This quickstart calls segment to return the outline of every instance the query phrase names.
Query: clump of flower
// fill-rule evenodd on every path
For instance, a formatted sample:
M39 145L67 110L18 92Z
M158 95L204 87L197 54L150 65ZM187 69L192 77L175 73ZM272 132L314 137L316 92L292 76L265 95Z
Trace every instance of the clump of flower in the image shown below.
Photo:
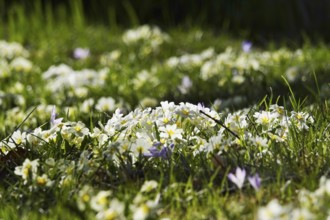
M140 191L135 197L132 204L131 204L130 208L132 215L132 219L139 220L147 219L151 217L155 217L157 214L156 212L159 205L160 194L155 194L155 189L157 188L158 184L156 181L152 180L150 181L146 181L141 188ZM150 199L151 196L154 196L154 199Z
M113 51L106 53L102 54L102 56L100 58L100 63L105 66L111 66L115 64L120 58L122 54L123 53L119 50L113 50Z
M154 26L152 27L148 25L144 25L133 29L128 30L123 34L122 38L124 43L129 46L138 46L139 48L139 56L144 57L148 56L153 53L158 52L159 49L162 44L170 40L170 39L169 35L161 31L158 27Z
M15 169L14 173L22 178L25 181L23 182L25 185L29 184L30 186L49 187L53 185L53 181L50 180L47 174L38 175L38 169L40 165L39 163L39 159L34 160L32 161L27 158L23 163L22 166L17 166Z
M320 178L319 187L314 191L309 191L305 189L299 190L298 195L297 203L295 204L280 205L276 199L272 200L264 207L260 207L257 214L258 219L277 219L281 218L286 219L326 219L330 216L327 208L330 200L330 180L323 176Z
M111 112L115 110L116 109L116 105L115 100L111 97L101 97L97 102L95 106L96 110L100 111L101 112Z
M0 49L1 53L0 54L0 58L4 58L10 60L16 57L27 57L29 56L29 52L20 44L16 42L11 42L11 43L4 41L1 40L0 43Z
M47 87L50 91L55 92L62 92L66 89L72 89L73 91L78 88L87 87L85 86L92 87L98 87L103 86L107 77L109 70L105 68L98 71L92 70L93 69L74 70L69 66L65 64L61 64L57 66L51 66L48 70L43 73L43 79L47 81Z
M162 43L169 40L169 36L161 31L160 28L156 27L157 26L152 27L147 25L143 25L135 29L131 29L127 31L124 33L122 38L125 43L129 45L138 43L142 41L149 41L151 46L155 48L159 47Z
M261 220L265 220L280 219L285 219L285 215L287 215L289 210L288 207L282 206L279 204L278 200L275 199L268 203L268 205L259 209L258 211L257 218Z
M198 68L202 66L205 62L211 59L215 54L214 48L208 48L198 54L185 54L179 57L171 57L165 61L165 66L171 69L190 70L194 68Z
M230 173L228 175L229 180L235 184L239 189L241 189L243 188L246 176L246 170L239 167L237 167L235 173L236 174ZM257 173L253 176L249 176L248 179L249 182L252 187L257 191L258 191L261 186L261 178L260 178L258 173Z
M27 73L31 71L33 67L33 65L31 61L23 57L17 57L12 60L9 65L11 69L12 70L16 72L20 72Z

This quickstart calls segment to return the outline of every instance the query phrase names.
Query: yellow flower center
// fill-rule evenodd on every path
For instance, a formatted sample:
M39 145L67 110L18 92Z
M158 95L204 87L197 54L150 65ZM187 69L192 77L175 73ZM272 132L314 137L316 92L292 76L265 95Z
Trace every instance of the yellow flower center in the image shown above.
M176 133L171 129L169 130L167 130L167 132L170 137L174 134Z
M46 178L42 177L37 177L37 184L42 186L46 185L47 181L46 182Z

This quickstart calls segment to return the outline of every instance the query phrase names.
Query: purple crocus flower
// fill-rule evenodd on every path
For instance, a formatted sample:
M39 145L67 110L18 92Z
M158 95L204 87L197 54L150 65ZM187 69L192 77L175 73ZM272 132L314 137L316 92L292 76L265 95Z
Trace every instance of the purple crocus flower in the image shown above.
M161 157L163 159L167 159L171 156L174 145L174 144L169 145L171 146L163 146L159 151L158 147L162 144L158 142L157 142L149 149L147 150L151 153L145 153L144 156L151 157Z
M90 50L86 48L76 48L73 53L73 56L74 58L79 60L80 59L86 59L90 54Z
M231 173L228 174L228 176L229 180L231 180L240 190L243 186L246 175L246 173L245 169L240 169L242 168L238 167L237 166L235 174Z
M248 180L252 187L257 191L260 189L261 185L261 179L258 174L257 172L254 176L252 176L248 177Z
M52 128L57 125L61 123L63 119L64 118L60 118L56 119L56 108L54 105L51 112L50 122L51 128Z
M243 41L242 44L242 50L247 53L250 52L250 51L252 47L252 42L248 41Z

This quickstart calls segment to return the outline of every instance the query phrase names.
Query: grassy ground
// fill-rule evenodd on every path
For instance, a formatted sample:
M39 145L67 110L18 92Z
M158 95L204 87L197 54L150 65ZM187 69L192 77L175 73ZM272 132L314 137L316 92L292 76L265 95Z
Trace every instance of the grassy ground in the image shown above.
M74 12L72 18L59 10L53 16L48 8L47 18L42 22L42 13L34 13L27 24L23 8L17 7L0 30L3 39L0 43L0 153L0 219L126 219L276 219L280 218L297 219L302 216L308 219L322 219L328 216L329 186L329 101L329 46L323 43L298 45L271 42L266 46L253 45L250 49L246 40L198 28L175 28L163 30L153 26L139 26L128 30L117 27L93 26L87 24L79 10Z

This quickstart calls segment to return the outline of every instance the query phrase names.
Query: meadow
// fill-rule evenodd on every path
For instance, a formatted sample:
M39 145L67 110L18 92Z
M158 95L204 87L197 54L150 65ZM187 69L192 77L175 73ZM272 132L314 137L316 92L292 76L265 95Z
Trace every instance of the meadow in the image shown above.
M330 46L322 41L315 43L307 39L301 44L283 41L260 45L243 38L198 27L184 27L162 28L151 24L137 25L127 28L87 24L78 9L70 18L59 10L62 20L48 10L44 21L40 19L45 14L26 15L22 8L16 6L9 15L7 23L0 27L0 159L0 219L234 219L329 219L330 183L329 174L330 156L329 152L330 136L329 108L330 86Z

